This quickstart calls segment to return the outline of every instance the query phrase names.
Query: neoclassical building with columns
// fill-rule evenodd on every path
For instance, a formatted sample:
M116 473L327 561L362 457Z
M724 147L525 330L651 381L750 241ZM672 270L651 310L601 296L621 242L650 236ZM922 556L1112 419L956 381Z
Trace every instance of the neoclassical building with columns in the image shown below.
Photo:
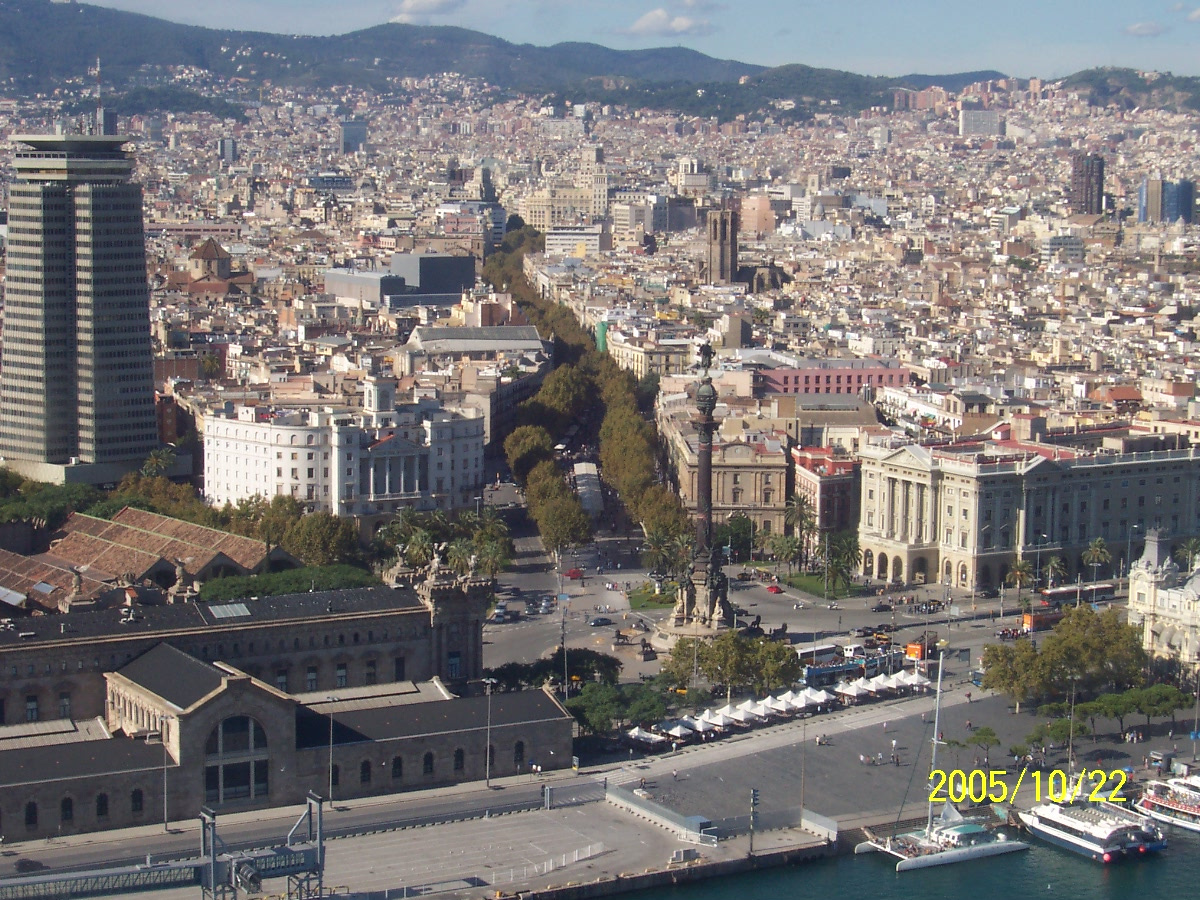
M1143 646L1150 657L1193 678L1200 677L1200 559L1194 560L1196 567L1190 572L1183 571L1172 556L1170 542L1152 529L1147 538L1145 551L1140 559L1135 561L1131 570L1128 622L1142 625Z
M1158 528L1176 540L1200 533L1200 453L1185 442L1158 440L1162 436L1082 435L1052 443L1035 419L1031 437L1029 421L995 428L992 438L928 446L913 444L874 444L861 448L862 468L859 536L865 576L910 583L937 582L968 588L1002 584L1016 558L1028 559L1037 571L1054 555L1064 561L1067 580L1117 577L1128 570L1128 559L1138 553L1149 529ZM1093 539L1103 538L1113 559L1097 569L1082 560Z

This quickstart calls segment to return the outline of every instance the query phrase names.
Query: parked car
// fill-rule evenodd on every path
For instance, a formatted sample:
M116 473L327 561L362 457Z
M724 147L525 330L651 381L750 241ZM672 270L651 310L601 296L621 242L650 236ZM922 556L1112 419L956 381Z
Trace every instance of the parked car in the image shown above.
M779 594L784 593L782 589L779 585L773 584L766 588L767 592L773 594Z
M613 622L610 618L604 617L595 617L589 621L589 626L594 627L612 626Z
M894 609L890 604L881 602L874 605L871 609L872 612L881 613L886 612L890 612Z

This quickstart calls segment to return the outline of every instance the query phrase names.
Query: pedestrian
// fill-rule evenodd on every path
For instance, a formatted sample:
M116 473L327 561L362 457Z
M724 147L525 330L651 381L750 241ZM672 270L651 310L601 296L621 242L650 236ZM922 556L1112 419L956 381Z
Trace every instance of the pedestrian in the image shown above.
M639 787L644 790L646 783L646 781L644 777L641 777L639 783Z
M883 723L883 730L886 734L888 724L885 720Z
M923 725L926 721L926 713L922 711L921 716L921 721Z
M970 692L966 692L966 698L968 703L972 703L972 693Z
M860 765L865 764L865 759L864 754L860 753L859 755Z
M968 731L972 730L972 724L970 719L966 720L966 728Z
M677 770L672 769L672 776L673 780L677 780L678 774Z

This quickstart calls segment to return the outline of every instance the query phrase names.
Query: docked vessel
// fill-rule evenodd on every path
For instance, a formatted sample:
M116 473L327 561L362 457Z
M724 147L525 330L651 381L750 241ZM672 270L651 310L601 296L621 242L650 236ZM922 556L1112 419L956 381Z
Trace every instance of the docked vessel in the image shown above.
M1151 781L1146 786L1144 792L1134 805L1136 809L1158 821L1178 826L1191 831L1200 832L1200 776L1191 775L1186 777Z
M1052 844L1098 861L1109 863L1123 859L1155 853L1166 846L1166 840L1161 830L1147 817L1115 811L1101 805L1084 803L1062 804L1047 802L1018 813L1019 818L1032 834Z
M950 802L946 802L936 820L933 815L933 802L929 801L926 825L923 830L900 834L882 839L873 838L855 846L855 853L884 852L898 859L896 872L956 863L1029 849L1029 843L1009 839L1002 833L990 830L982 823L965 819ZM944 666L939 665L931 759L931 770L937 767L937 751L940 722L941 683Z

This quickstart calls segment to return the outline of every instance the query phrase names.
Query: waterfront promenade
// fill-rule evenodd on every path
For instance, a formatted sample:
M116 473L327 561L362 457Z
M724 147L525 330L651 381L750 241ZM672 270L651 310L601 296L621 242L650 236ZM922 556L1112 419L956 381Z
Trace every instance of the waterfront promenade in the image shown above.
M838 820L842 832L868 825L888 825L902 812L904 819L923 816L934 700L930 694L854 707L622 764L545 778L567 800L574 789L597 796L587 781L645 782L652 799L681 814L723 818L747 814L751 787L759 789L763 813L800 806ZM666 871L673 851L688 847L671 832L597 799L575 805L339 838L328 842L326 885L351 892L412 893L478 897L601 881L610 893L646 870ZM199 840L195 823L172 823L173 834L164 834L161 824L123 831L73 836L24 844L7 841L0 850L0 872L37 871L139 857L178 858L193 855ZM491 792L476 784L333 804L325 819L331 832L350 826L373 831L370 822L399 818L406 809L502 808L517 795L527 797L541 786L527 777L498 780ZM966 740L966 721L995 728L1003 744L991 751L990 768L1013 768L1003 750L1023 737L1038 721L1029 713L1014 714L1001 697L978 698L978 688L955 682L943 693L942 728L947 740ZM219 822L226 840L261 840L284 835L295 817L290 809L222 815ZM1077 749L1083 761L1098 753L1113 765L1137 763L1148 750L1169 748L1172 743L1163 735L1144 744L1126 745L1108 737L1085 738ZM754 850L763 865L781 848L820 848L821 840L790 829L756 834ZM705 863L722 870L748 858L748 839L744 835L713 846L697 847ZM946 768L972 768L979 748L942 751L939 763ZM859 755L889 753L895 739L901 765L863 765ZM197 896L194 889L155 893L164 900ZM1032 802L1027 781L1020 805ZM976 692L975 702L967 702L966 690ZM817 746L818 733L829 741Z

